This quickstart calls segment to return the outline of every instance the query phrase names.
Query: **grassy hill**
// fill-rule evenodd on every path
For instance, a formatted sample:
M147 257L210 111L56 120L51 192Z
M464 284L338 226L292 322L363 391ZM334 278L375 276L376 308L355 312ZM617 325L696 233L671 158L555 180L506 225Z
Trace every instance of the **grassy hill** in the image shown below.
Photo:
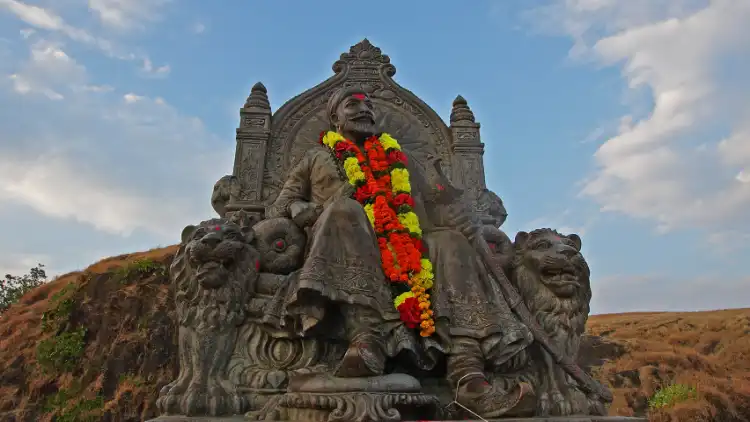
M167 273L168 266L176 250L175 246L105 259L82 271L64 275L30 292L0 317L0 421L33 422L140 421L156 416L155 401L158 390L177 375L174 312ZM636 416L648 413L653 421L750 421L750 309L689 313L638 313L594 316L590 320L580 359L581 365L591 369L598 378L612 387L615 397L611 415ZM649 404L659 407L649 411Z

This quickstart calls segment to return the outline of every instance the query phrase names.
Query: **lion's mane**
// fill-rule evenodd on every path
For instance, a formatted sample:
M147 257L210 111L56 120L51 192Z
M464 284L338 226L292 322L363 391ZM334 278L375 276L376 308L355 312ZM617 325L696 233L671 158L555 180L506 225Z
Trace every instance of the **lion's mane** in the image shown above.
M217 328L240 324L244 318L244 305L258 275L259 253L249 244L244 245L236 256L228 272L229 277L223 286L216 288L207 288L202 286L196 278L196 271L190 259L188 251L193 243L201 241L199 233L190 240L181 244L170 267L170 277L175 289L175 299L179 325L185 326L199 326L199 328ZM195 230L212 229L217 226L225 226L235 224L222 219L212 219L200 223Z
M520 294L531 313L540 325L556 343L565 348L565 354L572 357L577 355L580 342L580 337L584 331L590 308L591 291L590 284L590 270L579 249L578 253L568 258L570 263L576 268L576 276L580 285L570 297L560 297L544 284L539 269L529 267L529 259L536 259L529 256L529 253L535 250L534 241L545 236L552 242L557 242L566 237L551 229L538 229L528 233L528 241L515 245L515 254L512 265L511 280ZM549 250L542 253L542 260L562 259L559 255L554 257L555 251Z

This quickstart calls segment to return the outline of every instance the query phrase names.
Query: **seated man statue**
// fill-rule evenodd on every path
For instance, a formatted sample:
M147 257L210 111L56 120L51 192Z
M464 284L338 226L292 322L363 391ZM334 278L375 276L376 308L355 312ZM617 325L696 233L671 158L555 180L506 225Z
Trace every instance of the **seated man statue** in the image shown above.
M337 308L343 315L345 338L349 346L334 375L341 378L383 375L388 358L402 355L420 369L432 370L441 354L447 355L447 378L460 403L485 418L496 417L518 406L529 387L521 382L501 383L487 373L488 368L500 368L532 343L532 334L512 313L504 297L488 275L471 243L475 236L502 235L496 228L479 224L463 206L454 188L435 159L422 163L409 159L396 140L385 134L375 134L375 111L368 95L354 88L345 88L336 92L327 103L332 130L321 134L321 145L311 148L291 170L279 196L266 211L267 217L287 217L308 230L308 248L303 265L297 275L296 285L284 304L283 314L295 324L302 335L312 335L330 311Z

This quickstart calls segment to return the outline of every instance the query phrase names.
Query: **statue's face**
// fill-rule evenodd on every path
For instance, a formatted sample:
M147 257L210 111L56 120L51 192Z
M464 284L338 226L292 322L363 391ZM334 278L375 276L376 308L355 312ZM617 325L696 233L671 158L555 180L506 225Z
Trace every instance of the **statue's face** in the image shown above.
M336 126L340 128L340 133L346 138L354 141L361 140L373 135L376 129L375 122L375 114L373 104L368 96L364 94L354 94L344 98L339 104L336 109L335 122Z

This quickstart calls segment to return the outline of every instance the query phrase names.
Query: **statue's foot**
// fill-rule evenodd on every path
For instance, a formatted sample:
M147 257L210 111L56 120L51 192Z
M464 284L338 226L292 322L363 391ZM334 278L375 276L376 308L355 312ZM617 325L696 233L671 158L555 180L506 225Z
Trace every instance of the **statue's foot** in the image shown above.
M382 345L373 335L372 338L361 338L360 341L352 342L338 366L334 374L336 377L345 378L355 378L372 377L382 375L385 369L385 356Z
M528 413L528 409L533 408L535 400L532 387L526 383L519 383L507 390L504 390L492 385L482 378L478 378L467 382L465 386L460 386L458 392L458 402L478 415L487 419L496 418L505 415L520 415Z

